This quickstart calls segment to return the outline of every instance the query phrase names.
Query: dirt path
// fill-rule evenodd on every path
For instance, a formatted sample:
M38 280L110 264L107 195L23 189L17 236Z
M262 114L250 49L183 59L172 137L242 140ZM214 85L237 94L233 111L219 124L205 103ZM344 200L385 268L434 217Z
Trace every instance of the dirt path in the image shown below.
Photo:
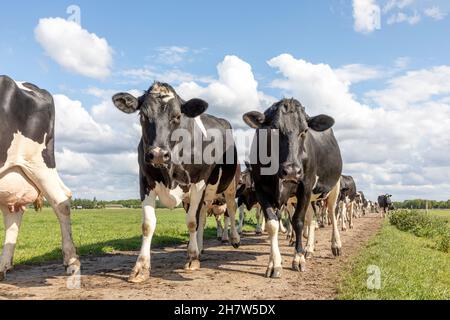
M186 245L152 250L152 278L148 282L138 285L129 284L126 279L136 259L136 252L121 252L110 256L81 259L83 266L80 290L67 290L67 278L63 276L63 267L59 264L49 264L37 266L20 266L8 275L7 281L0 284L0 299L187 299L231 299L235 300L250 299L333 299L336 295L337 274L345 265L381 227L382 219L372 216L356 219L355 229L341 233L343 245L343 256L337 259L332 256L330 246L331 227L316 232L317 243L315 256L312 260L308 260L307 273L298 273L291 270L293 248L289 247L284 235L280 235L280 247L283 257L283 272L282 279L274 280L263 277L268 262L269 246L267 236L258 237L251 234L244 234L241 249L235 250L230 246L223 246L217 241L206 242L206 251L202 258L202 269L194 273L188 273L183 270L186 254Z

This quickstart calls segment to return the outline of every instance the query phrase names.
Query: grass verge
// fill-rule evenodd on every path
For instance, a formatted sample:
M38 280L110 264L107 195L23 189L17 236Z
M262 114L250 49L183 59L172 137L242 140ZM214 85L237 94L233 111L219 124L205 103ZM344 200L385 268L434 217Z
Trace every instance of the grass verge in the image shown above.
M359 299L382 300L418 300L439 299L446 300L450 299L450 254L436 250L435 244L433 240L417 237L410 233L401 231L386 222L379 234L375 236L344 273L338 287L339 292L338 299L361 300ZM381 289L368 289L368 281L373 273L371 266L379 267L381 279Z

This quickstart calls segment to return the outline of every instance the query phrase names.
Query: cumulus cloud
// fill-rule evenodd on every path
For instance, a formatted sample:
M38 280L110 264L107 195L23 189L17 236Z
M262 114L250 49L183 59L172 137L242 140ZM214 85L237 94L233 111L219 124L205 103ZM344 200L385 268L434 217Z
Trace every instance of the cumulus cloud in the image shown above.
M353 0L353 5L354 27L355 31L363 33L370 33L376 30L381 28L381 11L379 6L375 0Z
M408 72L387 81L386 88L378 91L372 91L367 94L370 106L357 101L350 89L350 84L342 79L337 71L325 64L315 64L284 54L269 60L268 64L280 73L280 77L272 82L273 87L280 89L288 96L297 97L304 105L308 113L312 115L323 113L333 116L336 120L335 130L340 144L344 159L344 172L353 175L356 179L360 189L366 190L372 199L384 192L392 192L400 199L433 194L434 198L444 199L448 198L448 185L445 175L434 174L448 165L448 157L444 151L450 149L450 106L448 98L450 94L450 78L448 66L443 66Z
M375 67L359 64L349 64L351 65L346 65L339 68L335 70L337 75L340 80L346 83L353 84L364 81L373 79L377 79L383 77L385 73L381 68Z
M445 18L446 14L447 13L442 12L441 9L437 6L433 6L424 10L425 15L434 19L435 20L441 20Z
M89 88L89 92L103 99L100 103L91 107L90 111L82 105L81 101L75 101L64 95L58 94L54 96L56 112L56 125L55 129L56 143L56 158L58 168L65 182L74 192L75 197L84 197L91 198L95 196L99 199L139 198L138 179L137 148L141 134L140 126L136 115L127 115L117 110L113 105L109 95L111 91ZM137 95L141 92L133 89L130 93Z
M176 88L178 92L183 98L188 99L198 97L202 98L209 102L210 106L209 112L216 115L223 117L231 121L234 126L243 127L242 115L248 111L257 110L264 106L266 106L275 99L258 91L258 83L255 79L251 65L236 56L226 56L222 62L217 67L218 75L218 79L212 80L210 84L206 86L200 86L197 82L191 81L182 83Z
M65 20L61 18L45 18L40 20L35 30L35 37L45 51L47 55L67 70L85 76L100 79L110 76L113 59L113 51L106 40L97 36L96 34L90 33L75 22Z
M416 10L413 14L409 15L402 12L397 13L390 16L387 21L387 24L390 25L398 23L406 22L410 24L410 25L414 25L421 21L421 16Z

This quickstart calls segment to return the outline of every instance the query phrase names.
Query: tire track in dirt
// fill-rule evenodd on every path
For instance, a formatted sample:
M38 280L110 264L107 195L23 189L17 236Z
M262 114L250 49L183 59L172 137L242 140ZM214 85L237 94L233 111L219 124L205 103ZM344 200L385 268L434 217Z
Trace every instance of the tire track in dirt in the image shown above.
M118 252L112 255L100 257L82 257L81 289L67 290L67 278L63 274L64 270L60 264L48 264L29 266L20 266L8 274L7 281L0 283L0 299L175 299L179 300L190 299L206 300L211 299L239 300L252 299L335 299L337 291L338 274L353 257L364 247L368 240L380 230L383 220L374 214L355 220L355 228L346 232L340 232L343 245L343 256L334 259L331 252L331 228L320 229L316 234L317 243L314 258L307 261L307 270L304 274L290 270L294 249L289 247L284 235L280 234L280 248L283 259L283 270L282 279L266 279L264 275L269 257L269 242L266 235L258 236L249 233L242 236L242 246L238 249L234 249L230 246L224 246L217 241L205 241L205 252L202 258L202 270L192 273L182 270L186 257L186 244L174 247L152 249L152 270L151 279L145 283L137 285L130 284L126 280L136 260L137 252Z

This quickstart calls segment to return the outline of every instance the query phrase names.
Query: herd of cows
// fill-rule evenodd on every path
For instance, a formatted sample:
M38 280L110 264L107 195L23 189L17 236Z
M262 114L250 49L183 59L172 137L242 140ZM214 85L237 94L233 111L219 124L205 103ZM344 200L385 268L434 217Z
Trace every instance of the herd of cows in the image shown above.
M254 111L243 115L244 122L255 130L253 162L245 164L247 169L242 172L234 143L226 143L228 133L232 128L229 122L205 113L209 104L201 99L183 100L169 84L155 82L139 99L127 93L119 93L113 96L113 105L126 114L138 113L142 129L142 137L138 147L139 181L143 212L142 231L143 237L140 253L129 278L132 283L144 282L151 275L150 248L156 225L156 198L166 207L173 208L183 205L186 211L186 222L189 233L188 260L184 269L192 271L200 269L200 255L203 251L203 233L208 215L215 215L218 225L218 237L236 248L240 247L245 210L257 209L257 233L267 232L270 239L270 253L266 277L281 278L282 267L278 239L280 231L286 233L291 243L295 247L292 268L304 272L307 258L313 256L316 228L332 225L331 250L337 257L343 252L339 232L353 227L353 220L371 212L378 212L383 216L392 206L389 194L380 196L377 203L367 200L362 192L357 190L353 177L341 175L343 164L340 149L332 129L334 119L325 115L310 117L296 99L284 99L274 104L263 113ZM5 238L0 264L0 282L13 267L13 255L25 207L33 203L39 209L45 197L55 211L61 227L64 262L68 275L80 271L80 262L72 239L70 215L71 192L59 178L54 157L54 136L55 108L51 94L30 83L19 83L6 76L0 76L0 208L4 214ZM206 138L214 134L215 139L204 139L200 145L194 145L187 158L194 161L175 162L175 143L170 138L180 129L190 134L199 132ZM277 151L276 171L269 173L266 169L274 164L267 162L260 151L265 148ZM208 148L215 150L216 161L198 160L195 156ZM238 225L235 218L239 207L240 215ZM221 216L225 217L225 226L221 222Z

